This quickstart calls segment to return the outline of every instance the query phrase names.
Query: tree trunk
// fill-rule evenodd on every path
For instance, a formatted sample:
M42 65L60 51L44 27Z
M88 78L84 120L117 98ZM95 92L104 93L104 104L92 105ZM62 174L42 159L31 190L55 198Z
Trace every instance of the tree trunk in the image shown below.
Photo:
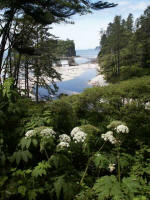
M22 55L19 53L19 56L16 68L16 72L15 81L15 85L17 88L18 84L19 72L20 68L20 64Z
M117 54L117 74L119 77L120 73L120 49L118 47Z
M25 67L25 93L28 98L29 98L29 82L28 73L29 75L28 67L28 63L26 60Z
M36 99L36 103L40 102L39 101L38 95L39 93L39 76L37 75L36 88L36 95L35 93Z
M4 29L3 30L2 38L0 46L0 78L1 76L2 66L3 58L5 50L6 43L9 36L10 29L13 19L15 12L13 9L6 24L5 25ZM1 83L1 78L0 81Z

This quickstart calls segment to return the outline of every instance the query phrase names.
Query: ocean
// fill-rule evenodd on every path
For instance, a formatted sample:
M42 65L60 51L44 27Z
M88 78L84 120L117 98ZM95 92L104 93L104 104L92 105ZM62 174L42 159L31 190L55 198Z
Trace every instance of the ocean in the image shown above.
M88 49L86 50L76 50L76 56L78 57L75 58L75 62L78 64L88 63L89 62L93 59L96 59L98 55L99 51L100 50L94 49Z

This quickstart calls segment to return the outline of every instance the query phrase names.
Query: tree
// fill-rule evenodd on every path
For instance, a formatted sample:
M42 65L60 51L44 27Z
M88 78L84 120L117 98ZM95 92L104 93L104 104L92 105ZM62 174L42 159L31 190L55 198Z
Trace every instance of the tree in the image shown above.
M133 22L134 24L133 18L133 14L130 13L128 16L128 17L126 21L126 27L128 31L132 32L133 30Z
M93 9L97 10L99 9L108 8L116 6L116 4L99 1L95 2L97 3L92 3L91 1L85 0L77 0L79 1L73 0L70 1L66 0L57 0L59 1L51 0L38 0L40 1L32 0L1 0L0 3L0 9L3 13L2 17L1 22L2 29L0 34L1 38L0 51L0 76L1 74L3 58L7 42L9 40L11 27L13 26L14 19L17 15L18 19L21 16L27 15L31 17L37 23L45 25L49 24L56 23L63 21L66 22L67 19L71 16L77 13L82 14L80 15L85 14L92 11ZM17 48L17 45L14 47ZM23 49L21 49L22 51L23 53Z
M150 67L150 57L149 59L150 52L149 48L150 44L150 7L149 7L144 11L144 15L143 15L138 19L136 35L138 44L140 43L140 49L141 53L140 58L140 62L141 66L146 67Z
M135 21L135 25L134 23L132 14L128 15L127 19L121 19L117 16L115 17L114 22L109 24L101 39L102 49L99 56L99 61L104 70L105 75L107 80L112 80L110 81L127 79L134 76L141 76L145 75L150 74L150 48L149 50L150 42L150 6L143 12L145 13ZM120 73L117 72L120 71Z

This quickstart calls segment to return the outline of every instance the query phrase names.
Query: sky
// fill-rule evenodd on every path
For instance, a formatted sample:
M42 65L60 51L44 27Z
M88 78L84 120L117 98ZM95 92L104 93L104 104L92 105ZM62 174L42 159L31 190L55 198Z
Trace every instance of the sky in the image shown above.
M67 39L74 40L76 48L76 50L87 49L92 49L97 47L95 46L99 46L100 38L100 30L105 30L110 22L113 22L113 20L116 15L120 15L124 18L126 18L130 12L131 13L133 14L135 19L139 17L143 12L150 4L150 0L104 0L111 3L118 3L118 6L113 8L106 9L98 11L94 11L93 14L89 14L82 16L80 16L76 15L71 18L75 23L76 24L64 24L53 25L51 32L53 34L61 39L65 40Z

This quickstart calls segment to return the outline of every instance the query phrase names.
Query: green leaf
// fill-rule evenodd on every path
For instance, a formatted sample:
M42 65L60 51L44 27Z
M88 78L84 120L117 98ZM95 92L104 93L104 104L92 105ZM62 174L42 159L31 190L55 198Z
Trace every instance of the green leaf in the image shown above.
M74 183L70 181L68 181L65 179L65 175L64 175L57 177L56 181L54 183L54 187L56 194L58 200L59 200L61 196L62 199L72 200L72 198L74 195ZM63 198L62 196L63 194Z
M31 200L36 200L37 194L35 190L29 190L28 193L28 199Z
M35 177L42 176L47 174L47 169L49 169L51 167L49 163L45 161L43 161L39 163L38 164L34 169L32 172L32 176Z
M136 177L132 176L134 177L131 177L123 178L122 183L122 187L125 193L125 194L129 196L129 199L133 199L135 196L135 194L139 192L139 190L141 187L140 183L136 180Z
M150 175L150 167L147 167L142 170L147 174Z
M124 196L121 190L121 189L120 185L115 176L111 175L113 176L105 176L97 180L93 188L98 197L98 200L104 200L108 198L108 199L119 200L124 199Z
M0 177L0 187L2 187L8 179L8 177L6 176L2 176L4 177Z
M96 167L99 168L105 168L109 165L110 161L107 159L108 158L103 155L98 153L96 153L93 159L93 161Z
M18 189L18 193L19 193L23 196L25 196L26 191L26 187L24 186L19 186Z
M63 174L63 176L59 176L55 182L54 185L54 187L56 194L58 200L60 197L63 186L64 182L65 184L64 176Z
M33 138L32 141L33 144L36 148L38 144L38 143L37 139Z
M25 151L20 151L14 152L13 156L12 157L12 161L16 161L16 162L18 166L21 161L22 160L26 162L28 162L28 160L32 158L32 154L27 150Z
M20 145L23 150L26 146L27 150L30 146L31 142L31 138L22 138L19 145Z

